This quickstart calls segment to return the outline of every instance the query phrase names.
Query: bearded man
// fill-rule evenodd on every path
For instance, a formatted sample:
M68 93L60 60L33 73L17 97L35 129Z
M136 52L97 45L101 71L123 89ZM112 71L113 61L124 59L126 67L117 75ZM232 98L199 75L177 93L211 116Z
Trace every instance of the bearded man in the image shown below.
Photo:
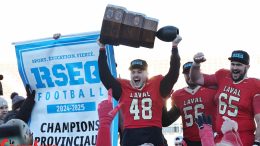
M197 53L194 57L194 62L191 69L190 76L192 81L197 84L204 86L213 88L217 88L217 92L215 96L215 102L217 106L216 125L216 131L217 133L216 142L220 142L223 136L221 130L221 126L224 120L223 116L227 117L234 121L238 123L238 128L237 130L244 146L260 145L260 105L259 107L260 99L260 80L253 78L247 77L247 72L250 66L249 64L250 60L249 54L242 50L235 50L228 59L231 61L230 70L222 69L218 70L215 74L210 75L202 74L200 71L200 64L206 60L203 53ZM254 120L254 119L256 120L256 125Z

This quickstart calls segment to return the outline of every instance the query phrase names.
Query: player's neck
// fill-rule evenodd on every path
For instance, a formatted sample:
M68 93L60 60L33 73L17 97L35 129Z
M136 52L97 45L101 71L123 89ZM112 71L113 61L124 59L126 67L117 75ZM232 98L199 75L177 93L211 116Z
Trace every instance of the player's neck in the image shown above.
M239 80L234 80L233 78L233 83L236 84L238 84L244 81L244 79L245 79L249 78L247 77L247 73L243 76L244 77Z
M146 82L141 83L141 85L139 86L135 86L133 82L134 81L130 81L130 83L132 87L132 88L140 90L142 90L146 83Z
M199 86L195 84L190 84L189 83L188 88L193 90Z
M196 87L192 89L188 86L189 87L184 88L185 91L193 95L197 93L196 92L200 89L200 86L196 86Z

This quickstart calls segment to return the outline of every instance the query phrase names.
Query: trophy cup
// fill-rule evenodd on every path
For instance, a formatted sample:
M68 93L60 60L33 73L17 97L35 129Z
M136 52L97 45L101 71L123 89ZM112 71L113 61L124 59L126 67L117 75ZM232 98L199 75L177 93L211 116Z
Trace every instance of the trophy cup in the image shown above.
M153 18L147 17L144 14L128 11L123 7L116 6L112 5L108 5L106 8L102 24L100 38L100 42L104 44L116 45L116 46L120 44L129 46L134 47L141 47L139 46L150 48L154 48L154 42L156 35L160 39L164 41L170 42L170 41L174 40L179 32L178 28L172 26L168 26L164 27L157 31L158 24L158 20Z

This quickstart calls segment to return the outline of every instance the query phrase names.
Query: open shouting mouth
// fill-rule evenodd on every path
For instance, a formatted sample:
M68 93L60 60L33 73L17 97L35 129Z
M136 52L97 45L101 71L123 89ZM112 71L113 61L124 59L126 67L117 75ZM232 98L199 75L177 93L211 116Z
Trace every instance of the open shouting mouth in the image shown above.
M140 84L141 80L139 78L135 78L134 81L134 82L136 85Z

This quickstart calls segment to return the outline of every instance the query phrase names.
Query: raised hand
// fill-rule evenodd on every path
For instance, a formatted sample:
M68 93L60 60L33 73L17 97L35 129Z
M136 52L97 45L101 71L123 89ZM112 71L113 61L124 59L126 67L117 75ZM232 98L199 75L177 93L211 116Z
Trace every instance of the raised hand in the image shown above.
M112 101L112 92L111 88L108 92L108 99L105 100L101 102L98 106L98 113L100 126L98 131L97 140L96 146L111 146L111 139L110 126L113 120L113 119L118 111L119 111L121 104L120 104L115 108L113 110Z
M62 36L61 35L60 33L57 33L53 34L53 39L57 40L58 39Z
M195 118L195 121L198 126L200 129L204 128L204 124L206 124L212 126L212 121L211 116L205 116L203 113L202 115L198 115L198 118Z
M26 88L27 98L34 99L35 97L35 90L32 90L32 92L29 84L26 84Z
M100 38L97 39L97 44L98 44L100 48L105 48L105 45L104 44L100 42Z
M199 64L206 61L206 58L205 58L203 53L202 52L198 52L200 53L195 54L193 58L194 62L198 64Z
M205 146L215 146L213 133L212 126L212 121L210 116L206 116L203 114L201 115L199 115L195 120L199 128L199 133L201 140L202 145Z
M179 35L177 35L177 37L172 41L172 45L173 47L177 47L180 42L182 39L183 38Z
M225 134L226 132L234 130L237 131L238 127L238 125L236 121L232 120L229 118L225 116L221 117L225 120L224 121L221 128L222 133Z
M121 106L121 104L120 104L116 107L113 109L112 98L112 91L113 90L109 89L108 94L108 99L103 101L100 103L99 103L98 107L98 111L100 126L103 126L110 127L111 124L116 114L119 110Z

